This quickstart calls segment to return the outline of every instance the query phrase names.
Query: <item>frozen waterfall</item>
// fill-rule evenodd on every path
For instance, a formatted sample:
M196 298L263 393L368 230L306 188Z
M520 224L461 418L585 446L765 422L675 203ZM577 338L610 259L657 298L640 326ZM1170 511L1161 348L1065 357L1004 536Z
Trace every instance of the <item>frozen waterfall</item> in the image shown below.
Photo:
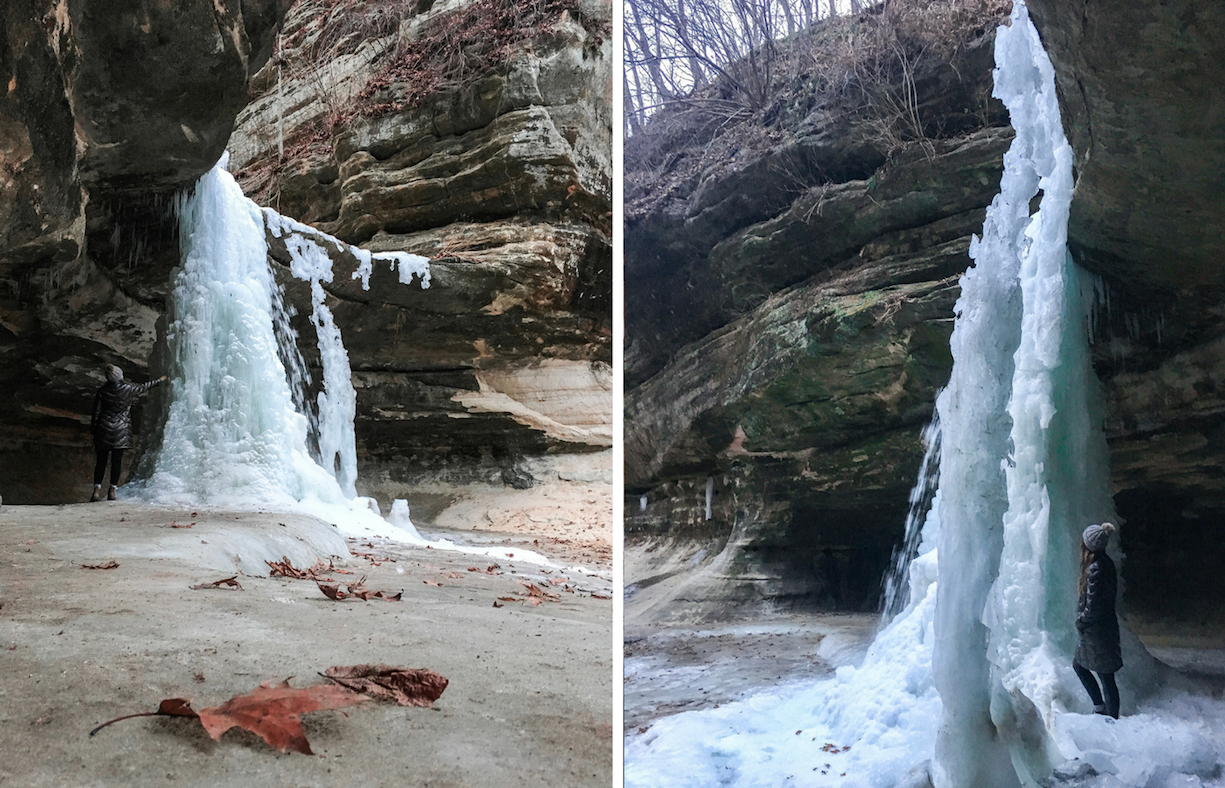
M380 517L374 500L356 496L355 403L349 360L337 325L325 301L325 285L333 280L332 263L324 244L355 255L359 263L354 275L367 290L375 261L397 269L400 283L429 287L428 258L398 252L371 254L253 204L226 170L226 156L178 203L182 265L173 274L168 330L170 394L162 441L146 479L133 485L140 497L157 504L277 509L316 515L351 536L384 536L404 542L502 556L501 548L465 547L446 541L427 542L418 533L400 500L387 521ZM266 231L284 240L291 259L290 274L311 284L312 323L317 335L323 377L314 425L305 395L306 370L281 292L268 261ZM516 550L518 560L548 563L533 552ZM308 433L312 432L319 449L319 463L308 452Z
M1081 771L1067 786L1150 788L1225 784L1225 702L1173 688L1135 637L1123 628L1125 668L1118 675L1125 717L1117 721L1096 714L1071 669L1079 535L1088 524L1114 518L1097 382L1090 364L1088 326L1094 288L1089 276L1075 267L1066 249L1067 218L1073 190L1072 151L1063 135L1052 69L1023 1L1015 0L1010 24L997 32L994 94L1007 105L1016 136L1007 154L1001 188L970 251L976 264L964 274L952 340L954 371L937 404L941 438L938 489L909 568L909 602L878 635L860 666L839 666L833 679L789 684L719 708L665 717L641 734L626 736L626 786L920 786L929 775L936 788L969 788L1050 785L1074 762ZM1030 215L1031 200L1041 192L1040 210Z

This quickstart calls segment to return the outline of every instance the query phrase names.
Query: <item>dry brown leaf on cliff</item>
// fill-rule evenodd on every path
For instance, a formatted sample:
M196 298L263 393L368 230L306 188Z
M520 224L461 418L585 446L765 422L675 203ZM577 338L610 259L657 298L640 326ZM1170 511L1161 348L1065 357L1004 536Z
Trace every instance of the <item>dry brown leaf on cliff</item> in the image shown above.
M107 570L117 568L119 567L119 563L113 560L111 560L101 564L81 564L82 568L94 570Z
M391 701L403 706L429 706L439 698L450 682L447 678L433 671L426 669L399 668L381 664L377 665L360 664L349 666L333 666L328 668L324 675L347 689L378 699Z
M236 575L230 577L215 581L211 583L205 583L189 586L193 590L197 590L218 589L224 587L236 588L238 590L244 590L240 583L236 579Z
M231 727L240 727L258 735L270 745L284 752L292 750L307 755L313 754L301 726L299 716L307 712L345 707L361 703L366 699L340 686L332 685L319 685L303 688L291 688L287 680L273 686L271 681L263 683L249 694L234 697L221 706L202 709L198 715L202 724L212 739L217 740Z

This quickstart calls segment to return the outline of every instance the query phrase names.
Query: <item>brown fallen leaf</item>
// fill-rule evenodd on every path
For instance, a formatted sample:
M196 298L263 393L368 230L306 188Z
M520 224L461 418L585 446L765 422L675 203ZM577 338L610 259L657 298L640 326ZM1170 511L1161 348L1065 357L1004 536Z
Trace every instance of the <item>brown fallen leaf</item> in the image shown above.
M442 584L439 583L434 581L428 580L423 580L423 583L429 585L439 587L441 587Z
M113 560L107 562L102 564L83 564L81 568L97 570L107 570L117 568L119 567L119 563Z
M228 587L236 588L238 590L244 590L240 583L236 579L236 575L230 577L215 581L211 583L205 583L189 586L194 590L202 590L215 588Z
M556 602L560 601L560 597L558 594L547 592L534 584L527 581L519 580L520 584L526 588L530 597L536 600L534 604L539 604L540 601L544 600Z
M173 521L168 527L172 528L181 529L187 529L192 528L195 524L194 522L189 524L179 524Z
M299 715L312 711L338 708L355 705L366 699L342 687L334 685L319 685L303 688L291 688L287 680L273 686L271 681L263 683L249 694L234 697L221 706L202 709L198 714L200 721L213 740L217 740L229 729L237 726L254 733L282 752L293 751L308 755L313 754L301 726Z
M505 606L503 605L496 600L492 603L494 608L500 608Z
M383 599L387 601L401 601L403 591L392 595L379 591L371 591L364 586L365 576L358 583L349 585L347 592L340 590L339 584L328 584L317 581L317 585L323 594L335 601L340 601L351 597L368 601L375 598Z
M459 579L464 576L457 572L450 572L445 576L450 579Z
M602 595L593 593L589 595L593 598L598 599L607 600L613 598L609 595Z
M322 576L330 573L351 574L351 572L336 569L330 560L326 565L319 559L311 568L303 569L294 566L288 557L282 555L282 560L278 562L274 561L264 561L270 568L270 577L281 576L297 579L307 579L317 581L327 579Z
M349 666L333 666L328 668L324 675L347 689L378 699L391 701L403 706L429 706L439 698L450 682L447 678L433 671L426 669L399 668L381 664L377 665L360 664Z

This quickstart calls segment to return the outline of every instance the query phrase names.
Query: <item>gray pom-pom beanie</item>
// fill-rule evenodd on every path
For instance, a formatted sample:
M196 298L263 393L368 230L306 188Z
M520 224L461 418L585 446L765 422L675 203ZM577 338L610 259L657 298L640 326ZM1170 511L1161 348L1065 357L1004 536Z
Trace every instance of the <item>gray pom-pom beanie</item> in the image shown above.
M105 371L106 377L109 382L113 384L117 384L123 380L123 370L117 366L112 364L108 364Z
M1097 553L1105 550L1110 538L1117 530L1113 524L1108 523L1096 524L1088 526L1084 531L1082 535L1082 541L1085 547L1091 552Z

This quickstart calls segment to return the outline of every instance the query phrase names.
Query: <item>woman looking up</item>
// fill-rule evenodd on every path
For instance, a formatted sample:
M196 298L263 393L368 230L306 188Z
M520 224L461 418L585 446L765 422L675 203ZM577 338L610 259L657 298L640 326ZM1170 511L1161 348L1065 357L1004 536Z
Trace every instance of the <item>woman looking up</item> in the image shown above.
M1094 712L1118 719L1120 700L1114 675L1122 666L1119 629L1115 608L1117 588L1117 576L1114 564L1105 551L1110 538L1117 530L1112 523L1088 526L1082 534L1080 575L1076 622L1078 641L1073 662L1073 668L1094 703ZM1101 690L1092 672L1097 673L1101 680Z

